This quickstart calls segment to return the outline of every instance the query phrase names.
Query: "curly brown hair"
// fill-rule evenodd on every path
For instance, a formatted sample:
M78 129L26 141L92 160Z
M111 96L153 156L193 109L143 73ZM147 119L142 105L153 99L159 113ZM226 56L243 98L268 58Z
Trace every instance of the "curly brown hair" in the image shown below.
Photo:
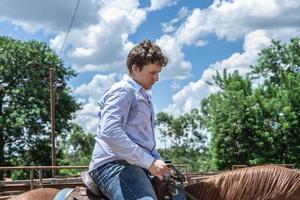
M167 57L163 54L161 48L156 44L152 42L148 39L145 39L145 40L132 48L128 55L127 60L127 66L130 73L132 72L132 65L136 65L139 69L141 71L145 65L152 64L158 64L162 66L163 67L167 65L168 61Z

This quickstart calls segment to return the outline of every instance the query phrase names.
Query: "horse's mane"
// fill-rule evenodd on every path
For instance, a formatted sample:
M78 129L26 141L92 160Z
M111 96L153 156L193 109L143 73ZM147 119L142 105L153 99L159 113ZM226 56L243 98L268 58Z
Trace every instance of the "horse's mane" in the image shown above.
M264 166L260 166L245 168L223 173L209 178L202 182L190 185L185 188L187 192L188 192L199 199L208 200L283 200L289 200L294 199L296 195L300 195L300 173L294 170L273 165L268 165Z

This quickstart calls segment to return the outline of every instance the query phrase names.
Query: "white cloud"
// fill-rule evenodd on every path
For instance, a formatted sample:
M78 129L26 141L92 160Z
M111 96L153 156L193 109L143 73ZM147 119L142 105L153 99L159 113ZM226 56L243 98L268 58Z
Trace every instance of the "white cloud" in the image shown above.
M78 72L85 72L85 71L106 73L111 72L115 72L121 74L127 72L126 63L126 58L129 50L135 45L128 39L146 19L147 12L147 8L141 8L138 0L87 0L80 2L73 26L67 40L62 56L66 62L71 63L72 67ZM14 0L4 0L0 2L0 20L6 19L23 27L26 31L31 32L39 30L45 30L50 32L56 34L49 42L51 48L60 53L66 35L66 31L70 22L77 0L63 2L55 0L50 2L45 0L38 1L36 0L20 1ZM170 56L170 73L166 73L162 74L162 79L170 78L181 79L188 77L191 71L191 63L185 60L184 55L181 51L181 46L172 41L167 39L167 36L157 40L164 44L171 44L173 48L166 47L166 54ZM151 3L153 9L149 12L176 4L177 1L171 0L153 1ZM181 20L188 15L188 8L182 8L178 13L177 19Z
M77 95L83 96L87 96L91 97L96 100L102 96L106 90L110 88L112 85L118 81L115 73L114 73L107 75L103 75L99 74L94 76L92 81L87 84L83 84L73 90L73 93Z
M172 24L176 22L176 20L173 20L169 23L161 23L162 29L164 33L168 33L172 32L176 30L176 27Z
M245 36L245 41L243 47L245 52L256 52L261 50L270 44L270 38L267 36L267 32L262 30L256 30L246 35Z
M173 81L171 85L171 89L174 91L178 90L180 88L180 84L176 81Z
M176 18L173 19L169 22L165 23L161 23L162 29L164 33L170 33L176 30L177 28L177 24L179 24L183 20L189 15L190 15L191 10L190 12L187 7L182 7L178 13Z
M157 42L158 45L163 49L169 60L169 62L166 68L161 73L161 77L164 79L184 79L190 76L191 74L192 66L190 62L185 60L185 56L182 52L182 46L177 42L175 38L169 35L164 35L164 36L160 38Z
M41 29L47 30L53 32L59 32L66 31L68 27L74 11L77 1L78 0L71 0L67 1L55 0L47 1L49 0L28 0L24 1L14 0L0 0L0 20L3 19L9 20L13 23L21 26L28 32L33 33ZM99 6L98 2L94 0L86 0L80 2L76 16L76 20L74 21L73 28L83 28L97 22L97 10Z
M120 71L122 72L126 70L125 63L125 58L129 49L134 45L128 39L129 35L135 33L136 29L146 18L146 10L140 9L138 0L86 0L80 2L76 16L64 50L64 58L67 62L71 63L73 68L80 72L83 71ZM24 1L10 0L4 0L0 2L0 20L7 20L12 23L20 26L28 32L33 33L38 30L48 31L57 35L50 40L50 46L59 53L60 51L77 2L77 0L67 1L28 0Z
M76 112L76 116L77 116L74 121L74 122L78 124L82 127L85 132L89 132L95 134L96 134L98 121L98 116L97 118L98 110L98 105L96 100L92 98L89 98L87 103L82 106L84 107L80 110Z
M233 55L226 59L215 63L209 66L204 72L200 80L195 82L191 82L178 92L174 96L173 94L172 103L167 108L163 109L163 111L178 115L184 112L189 112L193 108L200 106L200 101L205 97L209 95L218 91L218 87L214 85L210 85L206 84L206 80L207 81L213 82L212 76L216 73L216 71L222 72L226 68L229 73L238 70L241 75L244 75L250 71L249 66L255 64L257 60L258 56L258 52L263 48L270 44L270 40L267 36L265 32L261 30L257 30L245 36L244 51L242 54L238 53L234 53Z
M140 3L136 0L115 0L113 1L103 0L101 6L98 11L98 23L82 29L77 29L73 30L69 37L68 43L72 45L68 47L66 56L74 63L73 66L77 71L118 71L124 67L125 63L125 59L129 50L133 45L128 39L128 35L135 33L137 28L146 18L146 11L138 8ZM61 33L52 40L50 41L51 47L58 50L60 48L62 39L65 33Z
M256 29L262 29L274 32L279 29L292 29L295 31L299 32L299 28L300 15L298 11L300 9L300 5L299 1L293 0L292 1L286 0L266 0L262 1L258 0L245 0L223 1L216 1L208 8L203 10L197 8L193 10L192 14L188 17L186 21L176 32L176 36L180 43L189 45L197 42L199 38L204 37L209 34L215 34L220 38L224 38L230 41L242 38L245 35Z
M195 42L194 45L198 47L201 47L207 45L207 42L202 40L199 40Z
M183 87L177 94L173 95L172 102L164 111L176 114L189 111L191 108L198 107L201 99L216 91L216 87L205 84L205 81L212 81L212 76L217 70L222 71L225 67L229 73L238 70L242 75L250 71L249 65L254 65L258 57L258 52L269 44L271 38L277 40L286 41L293 37L300 36L300 15L298 11L300 8L300 1L276 0L267 0L262 2L259 0L239 0L227 1L215 0L213 4L208 8L202 10L198 8L194 9L192 13L187 18L185 22L175 31L173 35L165 35L160 38L168 37L168 41L176 41L176 48L177 55L180 55L180 59L184 60L184 53L181 51L184 45L194 45L200 47L207 44L205 37L210 34L214 34L220 38L230 41L234 41L238 39L244 38L244 53L234 53L228 58L210 65L204 72L200 80L190 83ZM172 21L168 24L173 24Z
M81 125L81 126L84 130L92 133L96 133L98 120L97 116L98 110L98 105L97 103L101 97L105 92L108 89L115 83L120 80L118 76L115 74L103 75L99 74L95 76L94 77L92 81L91 81L87 84L83 84L73 90L73 93L79 96L85 97L89 97L87 101L80 100L83 105L81 110L77 111L76 116L75 122Z
M151 0L151 5L149 10L160 10L165 7L168 6L174 5L178 2L175 0Z

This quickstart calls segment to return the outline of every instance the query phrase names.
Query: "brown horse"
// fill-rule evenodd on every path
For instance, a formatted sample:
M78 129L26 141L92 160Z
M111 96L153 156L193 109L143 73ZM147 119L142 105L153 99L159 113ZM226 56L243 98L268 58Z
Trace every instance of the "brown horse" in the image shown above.
M185 188L186 191L195 197L200 200L295 200L300 199L300 173L294 170L273 165L268 165L264 166L259 166L240 169L224 173L210 177L202 182L190 185Z
M185 187L185 191L199 200L300 200L300 173L294 170L289 169L273 165L268 165L266 166L260 166L245 168L219 174L208 178L199 183L192 184ZM52 200L58 192L58 190L47 188L42 189L38 189L30 191L10 200ZM87 196L86 199L90 199Z

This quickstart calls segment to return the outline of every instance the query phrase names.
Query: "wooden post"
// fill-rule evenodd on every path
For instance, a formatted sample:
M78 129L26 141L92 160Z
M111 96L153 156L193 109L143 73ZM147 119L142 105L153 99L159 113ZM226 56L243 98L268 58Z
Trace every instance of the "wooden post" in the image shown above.
M50 68L50 102L51 120L51 141L52 147L51 160L52 166L56 166L56 158L55 141L55 132L56 128L55 119L55 95L54 86L55 70L54 68ZM55 175L55 170L56 169L52 168L52 177L56 176Z
M185 178L185 183L188 183L189 179L188 181L188 173L187 164L185 167L185 176L184 174Z
M40 188L43 188L42 175L42 169L39 169L39 178Z
M34 188L33 174L33 169L31 169L30 172L30 190L33 190Z

